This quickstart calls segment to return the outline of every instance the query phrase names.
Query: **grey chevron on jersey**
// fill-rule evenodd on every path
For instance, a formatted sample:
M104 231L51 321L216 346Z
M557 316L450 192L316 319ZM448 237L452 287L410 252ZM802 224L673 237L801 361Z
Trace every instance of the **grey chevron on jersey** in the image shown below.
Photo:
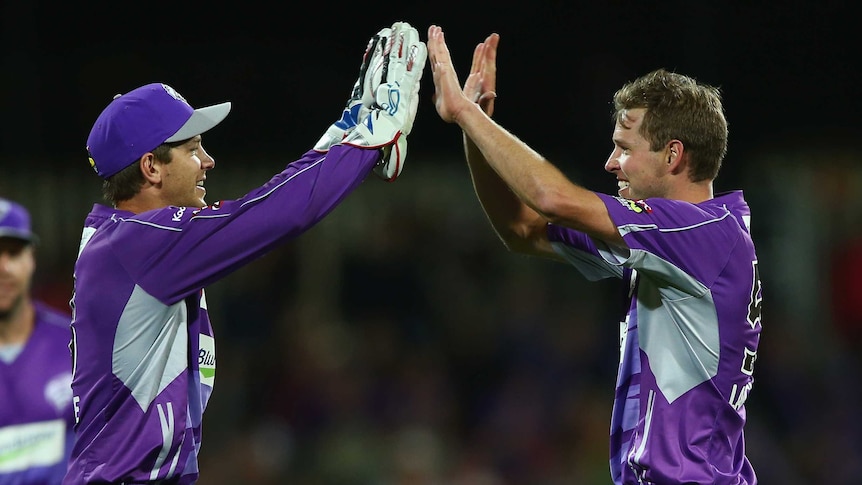
M163 304L136 285L120 318L115 337L112 361L113 373L130 389L133 396L142 410L146 411L155 398L169 383L186 370L188 341L186 328L188 321L185 302L181 301L169 306Z

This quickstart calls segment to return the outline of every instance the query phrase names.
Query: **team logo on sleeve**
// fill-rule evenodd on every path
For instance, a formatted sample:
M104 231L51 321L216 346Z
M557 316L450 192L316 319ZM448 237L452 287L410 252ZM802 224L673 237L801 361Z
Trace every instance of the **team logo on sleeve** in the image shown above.
M642 199L627 199L620 197L613 197L624 207L635 213L652 213L652 208Z

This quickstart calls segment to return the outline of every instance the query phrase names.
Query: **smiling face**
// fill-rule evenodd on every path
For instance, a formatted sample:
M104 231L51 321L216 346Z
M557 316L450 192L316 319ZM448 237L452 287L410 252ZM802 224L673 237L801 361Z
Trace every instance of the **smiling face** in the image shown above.
M648 140L642 136L639 132L646 110L642 108L637 108L625 112L620 120L615 123L612 139L614 148L605 164L605 170L617 176L619 196L629 199L644 199L652 197L666 197L669 190L666 150L652 151Z
M203 207L207 205L205 201L206 190L204 186L207 171L215 167L215 161L203 148L200 135L170 149L171 159L170 163L161 163L160 166L163 200L170 205L182 207Z

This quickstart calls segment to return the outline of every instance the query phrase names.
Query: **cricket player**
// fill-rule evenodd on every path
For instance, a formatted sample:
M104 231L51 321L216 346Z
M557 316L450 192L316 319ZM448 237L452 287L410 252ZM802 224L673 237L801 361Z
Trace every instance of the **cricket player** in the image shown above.
M32 230L30 214L22 204L0 197L0 485L58 485L63 479L72 445L74 420L72 404L71 379L72 367L69 349L70 333L70 316L31 296L33 278L36 267L36 246L39 238Z
M406 23L398 22L380 31L368 43L356 84L342 115L306 153L264 184L238 199L206 203L205 182L216 162L204 148L201 137L228 116L230 102L194 109L174 88L162 83L147 84L114 98L96 119L87 141L91 167L103 180L103 193L110 205L95 204L85 221L74 276L72 339L76 441L63 485L98 484L193 484L199 479L198 455L201 451L202 418L217 377L217 345L207 311L206 287L307 231L337 206L371 173L391 182L402 172L407 140L416 114L419 85L427 54L416 30Z
M496 88L496 57L500 34L493 33L475 47L472 68L461 88L440 26L430 26L427 40L435 87L435 105L441 118L462 128L468 166L479 201L501 241L512 251L568 263L589 279L615 278L621 280L626 302L620 317L620 357L610 429L610 470L614 484L664 485L681 484L751 485L758 481L745 452L746 400L751 390L761 330L762 289L758 260L750 230L750 210L741 190L714 193L714 184L727 149L728 130L719 90L683 75L659 69L632 80L615 93L611 152L603 168L616 179L617 193L612 195L590 191L568 180L554 165L492 120Z

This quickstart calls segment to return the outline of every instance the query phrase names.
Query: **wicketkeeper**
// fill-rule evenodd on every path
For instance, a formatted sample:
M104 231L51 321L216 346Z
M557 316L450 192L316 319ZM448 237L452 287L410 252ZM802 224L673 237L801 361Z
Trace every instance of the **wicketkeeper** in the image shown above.
M219 124L230 112L230 102L196 109L171 87L160 83L149 84L115 97L95 121L87 141L90 166L103 180L103 193L108 205L95 204L85 221L74 274L72 341L76 441L64 485L95 484L192 484L197 481L202 418L216 379L216 344L208 315L204 288L308 230L329 213L371 173L393 182L403 170L407 143L417 111L418 93L428 51L414 28L407 23L399 22L379 31L367 44L358 77L341 116L310 150L264 184L238 199L206 203L204 183L215 161L204 149L201 135Z

